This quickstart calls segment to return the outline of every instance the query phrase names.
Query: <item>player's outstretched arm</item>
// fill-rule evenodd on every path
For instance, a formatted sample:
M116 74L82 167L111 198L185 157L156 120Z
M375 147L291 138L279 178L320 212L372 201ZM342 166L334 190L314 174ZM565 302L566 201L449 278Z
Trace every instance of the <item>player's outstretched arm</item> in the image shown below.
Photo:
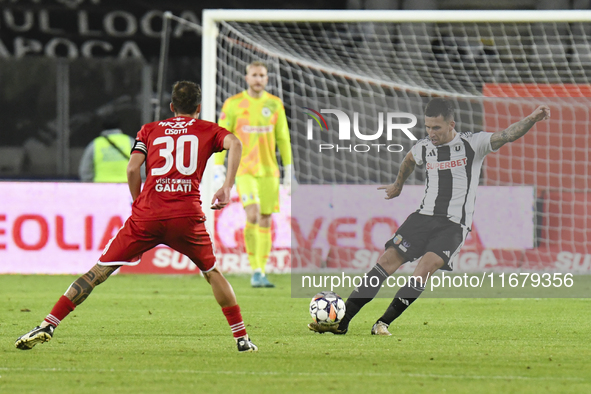
M414 170L416 163L413 157L412 152L409 151L400 166L396 181L392 184L386 186L382 186L378 187L378 190L386 190L386 195L385 199L391 199L399 196L402 190L404 184L407 179Z
M230 195L231 189L235 182L235 177L239 166L242 153L242 144L238 138L233 134L229 134L224 139L224 143L223 145L224 149L228 151L228 166L225 180L222 186L214 195L211 204L212 204L211 208L215 210L221 209L227 205L230 201Z
M141 167L145 160L145 155L142 153L132 153L127 167L127 172L128 184L131 194L133 201L135 201L139 195L141 190Z
M511 125L505 130L495 132L491 137L491 146L494 151L498 149L508 142L512 142L518 139L527 133L533 126L536 123L550 118L550 108L546 105L542 105L537 108L528 116L522 120Z

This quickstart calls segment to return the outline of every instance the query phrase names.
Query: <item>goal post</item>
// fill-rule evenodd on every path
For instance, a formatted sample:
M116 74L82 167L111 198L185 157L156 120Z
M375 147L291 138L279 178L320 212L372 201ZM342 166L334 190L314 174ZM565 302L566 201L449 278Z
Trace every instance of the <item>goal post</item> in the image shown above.
M488 156L483 167L480 183L517 198L519 188L530 187L532 200L520 200L524 220L533 222L522 229L532 241L530 245L514 243L516 236L494 236L481 218L466 244L465 265L477 269L489 269L483 249L493 249L495 261L517 269L557 269L591 271L591 209L590 186L591 166L587 148L591 143L591 12L578 10L518 11L455 11L261 10L203 10L202 59L203 119L215 122L225 99L245 89L243 78L246 64L254 60L264 60L269 66L269 92L282 97L290 125L296 174L303 188L320 185L349 185L362 186L392 183L403 158L399 151L374 151L369 136L388 124L404 122L378 117L391 112L417 116L412 132L420 139L424 136L423 107L431 97L448 97L455 101L458 132L498 131L527 116L537 104L548 103L553 111L551 121L538 126L525 137ZM405 155L414 142L399 131L377 135L375 145L398 146ZM350 115L349 151L339 152L345 142L334 113L320 108L340 109ZM337 254L359 246L346 243L338 253L328 244L321 258L323 267ZM423 185L426 178L424 169L417 168L406 184ZM506 216L510 227L519 211ZM302 233L309 236L313 224L309 223ZM476 203L476 212L488 209ZM493 209L504 211L502 204ZM477 262L468 261L476 254ZM498 214L496 220L506 220Z

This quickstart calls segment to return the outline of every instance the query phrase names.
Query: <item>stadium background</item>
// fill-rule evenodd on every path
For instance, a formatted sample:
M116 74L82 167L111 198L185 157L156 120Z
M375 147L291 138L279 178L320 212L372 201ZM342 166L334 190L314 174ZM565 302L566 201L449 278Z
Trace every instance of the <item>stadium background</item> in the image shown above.
M56 1L22 2L3 1L0 28L0 104L3 126L0 130L0 176L3 180L76 182L78 162L83 149L100 131L101 120L114 115L121 119L124 132L133 136L142 123L152 120L154 103L161 14L165 10L159 1L134 1L121 4L103 1ZM485 171L496 166L521 164L501 153L488 159L482 181L491 185L520 184L537 185L535 216L546 213L548 218L532 237L537 249L504 251L500 247L493 251L496 261L506 261L508 266L519 268L524 260L539 262L539 269L556 268L561 261L568 270L588 272L591 268L591 256L588 249L590 210L586 177L589 173L589 160L585 154L568 159L577 165L560 169L570 175L580 172L582 185L574 184L567 190L553 190L546 177L536 177L549 171L546 167L532 169L533 178L516 180L513 172ZM41 244L45 224L49 232L47 244L57 243L59 252L77 253L83 247L69 238L68 229L86 228L86 224L71 224L58 218L59 213L32 219L25 215L40 215L36 210L13 212L6 203L0 213L0 254ZM191 29L176 24L172 30L166 86L179 79L189 79L199 82L201 77L201 36ZM324 9L358 8L365 9L455 9L482 8L482 1L391 1L307 2L289 3L289 8ZM499 9L589 8L589 1L507 1L494 4ZM176 1L165 8L179 16L200 24L202 7L188 1ZM452 54L446 42L432 41L431 50L436 58L455 57L461 61L470 57L470 48L455 45ZM331 268L352 268L342 262L352 261L356 248L335 248L330 258L316 263L320 266L334 264ZM333 173L334 178L316 176L302 165L300 183L313 186L318 183L350 183L346 176ZM580 155L576 148L586 144L586 131L575 128L578 138L558 139L563 149ZM460 120L472 124L506 126L515 114L511 116ZM475 232L466 249L480 263L485 249ZM41 233L23 242L24 248L14 243L16 230L27 232L27 226L40 228ZM479 87L487 96L514 94L514 89L492 84ZM375 169L367 183L387 182L378 162L365 164ZM253 4L242 2L217 3L215 7L252 8ZM561 73L555 79L539 81L547 86L564 86ZM539 157L545 152L520 146L525 156ZM588 87L588 63L576 82ZM240 256L242 246L238 243L221 252ZM548 165L564 158L559 152L546 157ZM284 3L267 3L264 8L283 8ZM309 148L295 140L294 152ZM102 243L97 239L89 250L100 250ZM115 221L105 231L115 231L119 222ZM177 266L190 271L179 256ZM549 96L561 97L561 93L552 88ZM234 230L234 240L240 240L240 228ZM413 182L419 183L423 180L419 171ZM168 265L167 272L179 272L171 268L173 259ZM3 187L7 195L11 184L5 183ZM21 192L10 190L16 200ZM478 270L492 267L478 263ZM510 179L494 178L508 173ZM293 112L290 103L286 103L288 113ZM164 272L155 267L149 272ZM163 104L170 99L164 95ZM576 116L587 117L587 112ZM89 191L78 191L82 196ZM389 172L396 172L396 165ZM66 248L59 248L60 241Z

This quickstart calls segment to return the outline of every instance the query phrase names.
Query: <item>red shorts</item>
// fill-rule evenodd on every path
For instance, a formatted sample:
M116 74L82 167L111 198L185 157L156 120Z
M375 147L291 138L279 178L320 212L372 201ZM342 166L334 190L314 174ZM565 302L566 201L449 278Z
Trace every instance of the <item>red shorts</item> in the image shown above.
M211 240L204 223L193 217L187 217L150 221L136 221L129 217L123 226L107 245L102 255L99 259L98 264L107 266L120 265L138 265L142 254L160 244L164 244L185 255L196 264L203 273L214 269L216 260L213 251Z

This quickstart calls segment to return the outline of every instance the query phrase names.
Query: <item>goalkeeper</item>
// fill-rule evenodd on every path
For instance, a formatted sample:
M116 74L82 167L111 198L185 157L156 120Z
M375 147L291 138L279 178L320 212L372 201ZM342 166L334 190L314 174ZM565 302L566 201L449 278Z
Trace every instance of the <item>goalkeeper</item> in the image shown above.
M268 80L268 70L265 62L255 61L247 65L245 78L248 89L227 99L223 105L218 124L236 135L243 144L241 162L236 178L237 191L246 213L247 222L244 231L244 241L250 264L254 272L250 282L253 287L274 287L265 274L266 263L272 246L271 225L271 214L279 211L279 178L280 174L276 156L276 145L279 149L284 170L283 184L291 193L293 170L289 130L284 107L281 99L265 91ZM214 178L214 189L223 184L225 177L225 151L215 155ZM295 177L293 181L295 187Z

